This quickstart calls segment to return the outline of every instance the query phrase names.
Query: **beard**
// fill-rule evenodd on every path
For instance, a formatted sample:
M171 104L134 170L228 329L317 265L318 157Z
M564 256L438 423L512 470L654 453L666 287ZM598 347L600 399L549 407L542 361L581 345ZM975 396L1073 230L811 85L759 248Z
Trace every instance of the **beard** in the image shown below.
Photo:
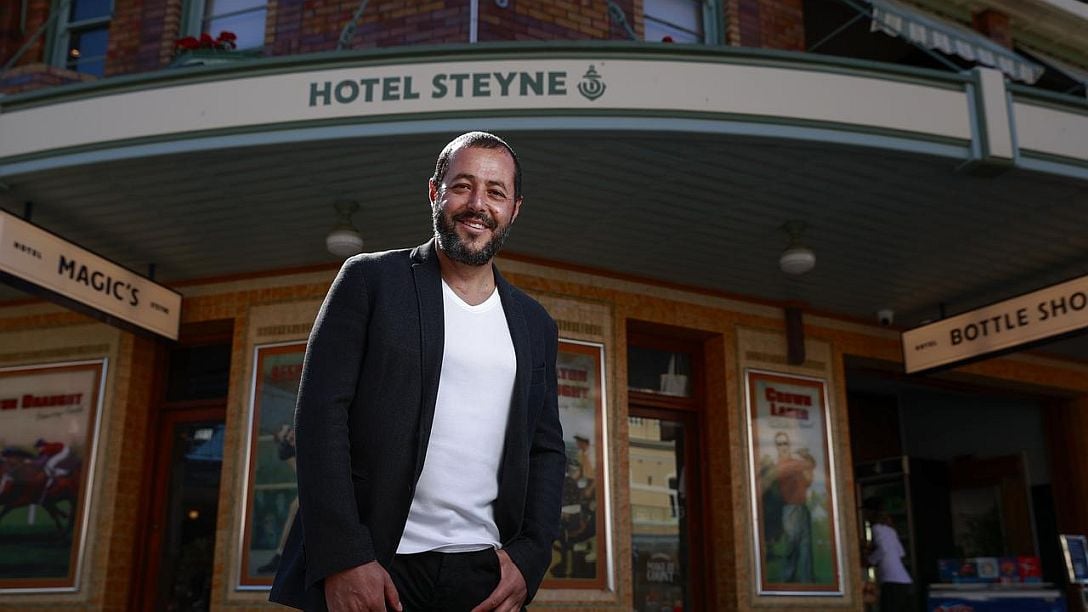
M493 217L485 212L474 213L470 212L463 212L452 217L446 215L440 207L433 205L433 223L435 235L439 248L451 259L460 263L475 266L481 266L489 263L502 247L511 229L511 224L500 227ZM475 220L483 224L493 231L492 238L480 249L474 250L462 240L456 230L455 223L464 220Z

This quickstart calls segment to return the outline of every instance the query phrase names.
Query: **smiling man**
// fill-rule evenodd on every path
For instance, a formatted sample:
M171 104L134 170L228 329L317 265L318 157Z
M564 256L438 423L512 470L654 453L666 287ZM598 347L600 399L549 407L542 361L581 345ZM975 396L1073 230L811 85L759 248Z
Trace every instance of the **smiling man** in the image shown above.
M552 543L558 532L565 459L556 393L557 326L540 305L503 279L492 262L522 208L521 169L515 153L502 139L484 132L470 132L455 139L442 150L428 186L435 238L418 248L355 256L345 262L321 307L308 343L295 418L299 507L269 599L306 610L519 610L532 599L551 561Z

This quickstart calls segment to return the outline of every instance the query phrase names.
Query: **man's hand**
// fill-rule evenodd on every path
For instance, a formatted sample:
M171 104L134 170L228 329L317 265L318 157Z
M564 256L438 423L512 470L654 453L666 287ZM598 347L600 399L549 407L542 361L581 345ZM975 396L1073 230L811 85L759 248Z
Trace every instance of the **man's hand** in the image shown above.
M387 571L376 560L330 576L325 579L325 587L326 602L330 612L385 612L388 606L398 611L402 610L397 591Z
M501 572L500 581L489 597L474 608L471 612L515 612L520 611L527 595L527 589L525 581L520 571L516 565L510 558L506 551L499 549L497 553L499 559Z

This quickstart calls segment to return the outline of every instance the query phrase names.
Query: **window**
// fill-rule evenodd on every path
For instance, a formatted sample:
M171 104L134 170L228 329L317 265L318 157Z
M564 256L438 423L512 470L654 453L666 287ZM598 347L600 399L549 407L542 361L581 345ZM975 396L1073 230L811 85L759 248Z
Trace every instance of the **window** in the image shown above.
M704 2L699 0L644 0L644 36L646 41L660 42L667 40L678 43L702 43L707 41L704 32Z
M187 25L187 34L195 36L206 33L215 38L220 32L227 31L234 33L237 37L236 41L237 49L260 49L264 43L267 9L268 0L193 0L188 4Z
M56 48L57 56L54 63L75 71L100 77L104 76L104 72L108 43L109 26L112 14L112 0L70 0L66 14L60 16L59 38Z
M696 331L628 321L628 392L629 510L631 518L633 567L632 582L636 610L701 610L713 598L706 585L713 570L708 564L706 529L703 512L705 495L703 442L704 418L702 353L705 336Z

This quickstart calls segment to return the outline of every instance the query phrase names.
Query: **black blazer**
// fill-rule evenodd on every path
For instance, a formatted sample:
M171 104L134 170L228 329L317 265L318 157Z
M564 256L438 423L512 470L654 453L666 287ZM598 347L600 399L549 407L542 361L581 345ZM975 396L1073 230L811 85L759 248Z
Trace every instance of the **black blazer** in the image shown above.
M271 601L306 609L325 609L324 577L375 560L388 567L399 543L425 456L434 413L443 353L444 319L439 263L433 240L415 249L360 255L347 259L325 298L309 337L295 415L299 512L291 529L270 596ZM557 405L556 374L557 326L541 305L505 281L495 270L495 278L515 350L517 368L493 513L504 548L523 574L531 600L551 562L552 543L557 536L566 459Z

